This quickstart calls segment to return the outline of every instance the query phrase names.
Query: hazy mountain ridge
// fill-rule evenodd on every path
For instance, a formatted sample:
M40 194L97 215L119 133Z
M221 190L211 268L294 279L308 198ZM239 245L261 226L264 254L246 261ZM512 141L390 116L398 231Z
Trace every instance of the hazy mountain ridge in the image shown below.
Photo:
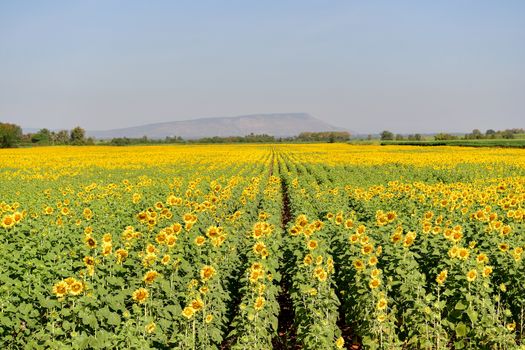
M302 132L331 131L346 131L346 130L324 122L305 113L281 113L277 114L258 114L233 117L200 118L198 119L148 124L140 126L100 131L87 131L87 135L100 139L109 139L118 137L139 138L145 136L152 139L162 139L168 136L179 136L185 139L194 139L217 136L221 137L234 136L244 136L250 134L266 134L278 137L284 137L295 136Z

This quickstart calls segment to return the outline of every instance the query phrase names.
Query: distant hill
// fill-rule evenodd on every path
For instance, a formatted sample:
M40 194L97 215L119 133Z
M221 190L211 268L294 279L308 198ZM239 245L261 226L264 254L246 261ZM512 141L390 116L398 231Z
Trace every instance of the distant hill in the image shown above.
M87 135L102 139L109 139L117 137L139 138L145 136L151 139L162 139L168 136L179 136L185 139L194 139L217 136L221 137L234 136L243 136L252 134L266 134L278 137L284 137L295 136L302 132L329 131L345 131L347 130L326 123L305 113L284 113L280 114L260 114L230 117L203 118L191 120L158 123L126 128L101 131L87 131Z

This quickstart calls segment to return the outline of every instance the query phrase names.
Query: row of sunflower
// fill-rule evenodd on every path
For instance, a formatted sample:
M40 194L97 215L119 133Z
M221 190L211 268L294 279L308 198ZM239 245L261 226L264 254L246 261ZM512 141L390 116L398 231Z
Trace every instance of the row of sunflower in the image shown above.
M130 166L103 164L109 159L99 159L98 168L84 165L76 153L77 163L73 164L86 171L72 174L70 169L52 176L37 169L27 170L23 181L27 186L10 195L10 187L19 180L3 175L10 180L0 185L7 198L17 199L19 203L1 204L5 216L16 216L16 224L6 223L1 242L3 251L8 252L2 259L0 270L0 303L2 310L0 321L0 342L3 348L108 348L170 348L191 349L218 348L227 334L236 306L231 297L238 284L235 272L242 259L247 223L256 221L259 203L270 161L270 153L266 148L238 152L230 148L199 150L196 157L191 156L199 146L183 154L172 153L170 161L166 161L167 154L178 149L162 148L162 163L146 165L136 161L137 152L130 152Z
M286 272L291 281L291 289L290 294L294 308L294 325L297 335L297 341L304 349L335 349L344 347L344 341L337 323L339 315L338 308L340 303L336 293L336 286L334 277L335 269L331 246L331 237L323 222L317 218L317 214L311 202L304 202L301 197L302 193L299 189L300 182L296 176L303 170L300 164L294 164L284 153L279 159L286 190L286 195L289 199L292 218L286 228L288 233L284 241L285 247L285 260Z
M520 344L523 332L523 285L516 280L523 277L521 259L524 244L522 204L524 200L524 177L496 177L483 166L471 164L459 164L468 169L472 181L466 182L457 181L457 168L436 170L429 165L424 167L397 166L397 172L373 172L365 167L348 175L355 167L335 166L327 167L319 163L319 154L309 160L308 155L295 153L292 162L304 164L291 184L303 195L298 201L314 203L318 219L325 218L334 238L333 247L335 256L339 290L347 322L365 346L372 348L391 348L402 347L433 349L447 349L452 344L457 348L471 347L512 348ZM375 333L374 322L368 321L366 304L370 306L370 310L381 311L376 319L386 326L387 333ZM511 164L499 164L509 174L523 174L523 169ZM368 272L372 278L363 283L363 278ZM373 292L385 282L384 291ZM382 281L374 281L374 276L384 276ZM400 173L405 177L404 181L399 181Z

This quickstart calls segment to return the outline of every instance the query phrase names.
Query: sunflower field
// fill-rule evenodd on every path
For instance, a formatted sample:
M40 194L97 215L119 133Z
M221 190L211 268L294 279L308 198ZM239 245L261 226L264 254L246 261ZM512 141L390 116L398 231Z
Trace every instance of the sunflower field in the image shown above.
M0 349L469 349L525 349L525 149L395 146L362 146L339 144L277 144L273 145L187 145L127 147L43 147L0 151Z

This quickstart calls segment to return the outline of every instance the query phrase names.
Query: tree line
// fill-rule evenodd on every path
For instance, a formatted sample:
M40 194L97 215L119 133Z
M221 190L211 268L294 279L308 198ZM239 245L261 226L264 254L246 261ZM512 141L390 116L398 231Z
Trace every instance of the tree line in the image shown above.
M90 145L94 144L94 139L90 137L86 138L86 134L84 129L80 127L76 127L71 130L50 131L49 129L44 128L35 133L30 133L24 134L21 127L15 124L0 122L0 148L10 148L18 146L21 144L28 145L34 144L35 145Z
M511 139L515 138L517 134L525 134L525 129L519 128L514 128L512 129L508 129L496 131L492 129L488 129L484 134L479 129L475 129L470 133L464 134L463 136L446 133L438 133L433 136L435 141L456 140L491 139ZM406 137L400 134L394 135L391 131L386 130L381 132L380 137L381 140L394 140L398 141L403 140L418 141L422 140L422 136L419 134L411 134Z
M151 139L146 136L138 138L119 137L108 140L99 140L95 143L101 145L123 146L130 145L163 144L188 143L263 143L286 142L345 142L349 140L350 136L349 132L304 132L294 137L278 138L265 134L251 134L244 136L216 137L208 137L189 140L185 140L179 136L166 137L165 139ZM10 148L22 145L24 146L39 145L45 146L50 145L94 145L96 140L91 137L86 137L86 133L84 129L78 126L70 130L52 131L46 128L41 129L34 133L28 133L24 134L21 127L15 124L0 122L0 148Z

